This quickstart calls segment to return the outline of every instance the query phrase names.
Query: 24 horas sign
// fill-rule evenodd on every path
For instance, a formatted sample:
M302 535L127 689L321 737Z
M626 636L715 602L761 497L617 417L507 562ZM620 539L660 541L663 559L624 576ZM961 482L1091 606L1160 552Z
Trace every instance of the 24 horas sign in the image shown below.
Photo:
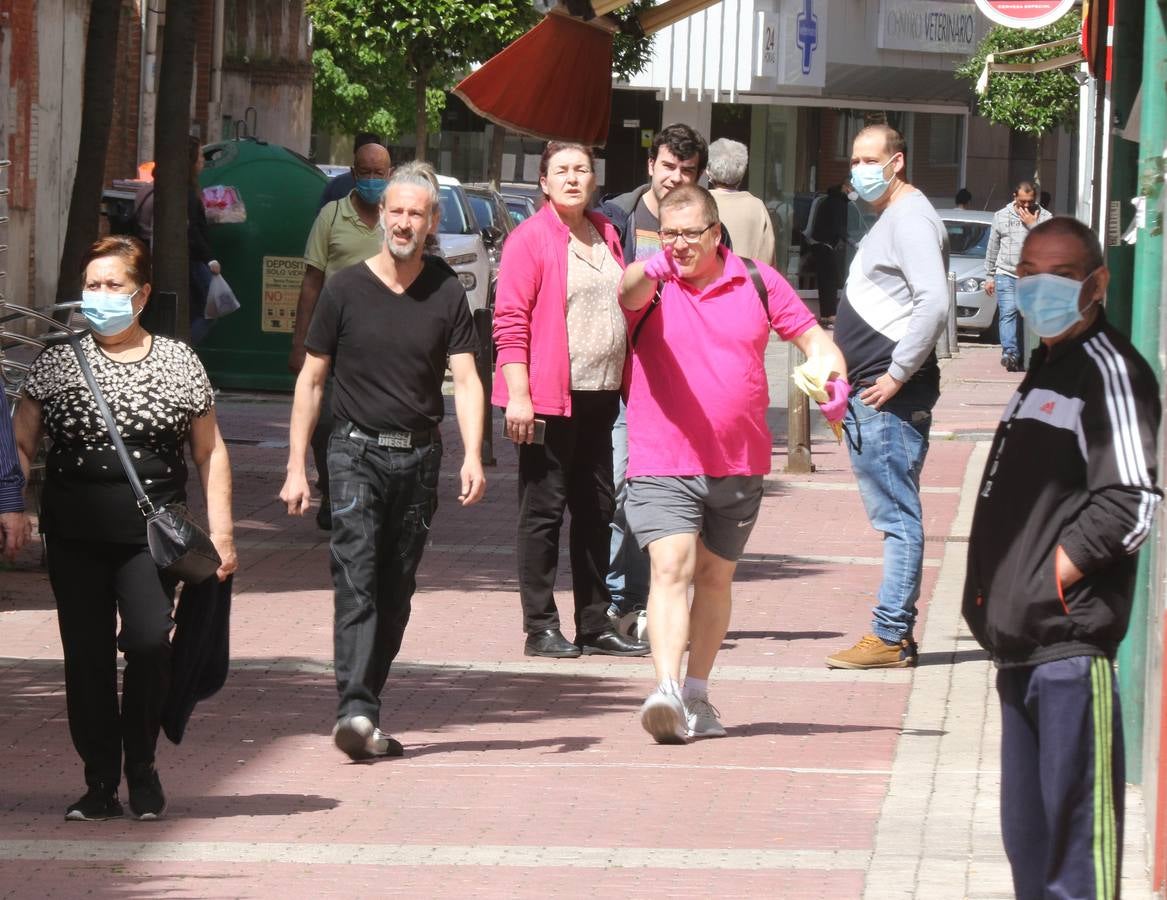
M1074 0L975 0L976 6L994 23L1008 27L1022 29L1034 29L1043 27L1057 21L1072 8Z

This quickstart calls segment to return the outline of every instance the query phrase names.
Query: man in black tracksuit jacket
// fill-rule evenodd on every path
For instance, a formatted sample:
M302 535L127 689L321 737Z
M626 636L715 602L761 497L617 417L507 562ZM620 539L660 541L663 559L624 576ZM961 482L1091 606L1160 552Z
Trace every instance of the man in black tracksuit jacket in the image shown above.
M1124 776L1121 719L1111 663L1129 623L1138 549L1150 532L1161 492L1156 485L1156 438L1161 412L1156 376L1126 337L1107 323L1102 307L1108 276L1096 236L1078 221L1060 216L1035 227L1025 241L1018 269L1018 300L1028 325L1043 336L1025 378L1009 402L996 433L978 495L970 541L962 612L971 630L999 667L997 682L1002 714L1002 832L1018 898L1117 897L1121 869ZM1059 317L1050 301L1060 290L1067 316ZM1082 282L1078 293L1065 279Z

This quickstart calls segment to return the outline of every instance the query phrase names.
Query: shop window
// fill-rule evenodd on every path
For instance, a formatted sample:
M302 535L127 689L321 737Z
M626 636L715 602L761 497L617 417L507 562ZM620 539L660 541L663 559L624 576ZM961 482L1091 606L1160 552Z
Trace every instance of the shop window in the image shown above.
M929 136L928 145L929 163L933 165L959 165L961 157L962 133L963 117L954 115L933 114L928 116Z
M835 158L849 160L851 156L853 141L858 132L868 124L867 116L864 111L856 110L836 110L835 149Z

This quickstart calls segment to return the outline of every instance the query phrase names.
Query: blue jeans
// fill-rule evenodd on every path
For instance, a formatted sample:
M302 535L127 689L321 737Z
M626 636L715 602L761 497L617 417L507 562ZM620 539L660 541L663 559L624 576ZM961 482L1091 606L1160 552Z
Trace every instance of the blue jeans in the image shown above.
M1010 353L1020 359L1018 340L1018 312L1016 302L1016 278L1009 275L999 274L994 277L995 290L999 315L999 335L1003 353Z
M924 542L919 481L928 447L928 439L935 397L927 404L893 400L880 410L867 406L856 396L851 399L844 422L852 464L864 506L872 526L883 534L883 574L873 614L872 632L889 643L911 638L921 584Z
M613 479L615 494L615 509L611 525L610 562L606 583L610 593L614 610L620 615L646 606L650 577L650 568L647 554L640 550L634 535L628 528L625 512L627 493L628 438L625 403L621 399L618 415L612 430L613 462Z
M398 450L345 434L348 423L339 423L328 444L328 464L331 486L331 567L334 584L334 666L339 697L338 718L363 714L378 724L380 695L400 646L409 618L417 571L436 509L442 446L439 439L424 447Z

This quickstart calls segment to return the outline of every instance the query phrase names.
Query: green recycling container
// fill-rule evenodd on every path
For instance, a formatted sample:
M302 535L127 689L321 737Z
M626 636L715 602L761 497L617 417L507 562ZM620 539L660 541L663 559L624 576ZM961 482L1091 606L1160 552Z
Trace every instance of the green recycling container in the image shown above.
M203 149L205 164L199 180L208 217L211 244L226 279L242 307L219 320L197 350L215 386L230 389L291 390L295 377L286 369L303 271L303 252L327 178L321 171L290 149L249 138L206 145Z

